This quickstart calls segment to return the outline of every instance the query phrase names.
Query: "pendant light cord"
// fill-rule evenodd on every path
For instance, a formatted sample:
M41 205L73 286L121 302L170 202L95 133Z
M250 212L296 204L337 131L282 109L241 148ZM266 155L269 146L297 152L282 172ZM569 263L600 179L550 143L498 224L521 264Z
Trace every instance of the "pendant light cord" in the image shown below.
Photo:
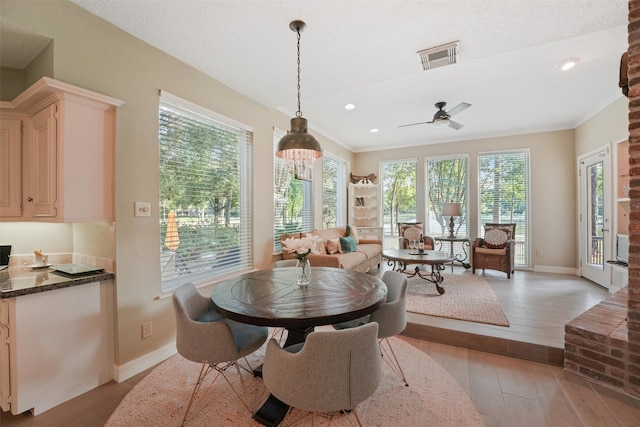
M300 59L300 40L301 38L300 29L297 29L297 86L297 95L298 109L296 113L296 117L302 117L301 108L301 95L300 90L301 86L300 83L301 79L300 74L301 74Z

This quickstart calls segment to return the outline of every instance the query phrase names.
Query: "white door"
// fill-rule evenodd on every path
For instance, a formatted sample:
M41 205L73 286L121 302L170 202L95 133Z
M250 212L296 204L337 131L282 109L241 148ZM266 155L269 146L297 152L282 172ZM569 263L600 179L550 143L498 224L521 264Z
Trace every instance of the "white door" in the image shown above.
M610 152L607 148L579 159L580 200L580 264L581 276L586 278L608 289L610 285L610 266L606 261L613 259L612 248L612 227L611 214L612 208L611 191Z

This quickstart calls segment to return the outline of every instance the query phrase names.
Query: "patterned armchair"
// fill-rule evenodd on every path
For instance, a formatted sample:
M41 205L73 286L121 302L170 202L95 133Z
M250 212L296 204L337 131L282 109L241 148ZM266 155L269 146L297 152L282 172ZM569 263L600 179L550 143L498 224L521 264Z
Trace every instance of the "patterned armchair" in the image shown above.
M515 237L515 230L516 224L511 223L507 224L488 223L484 225L485 230L484 237L475 239L471 246L472 272L475 274L476 269L489 269L501 271L506 273L508 279L514 271Z
M434 250L434 241L431 237L424 234L423 222L398 222L399 249L409 249L409 241L414 240L418 241L421 232L423 234L424 244L424 250Z

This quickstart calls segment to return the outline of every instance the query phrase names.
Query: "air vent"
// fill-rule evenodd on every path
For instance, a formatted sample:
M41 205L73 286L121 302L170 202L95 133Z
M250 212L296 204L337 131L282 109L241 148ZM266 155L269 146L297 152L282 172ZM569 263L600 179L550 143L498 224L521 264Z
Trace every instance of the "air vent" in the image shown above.
M418 58L422 66L423 70L427 70L447 65L458 63L458 51L459 41L449 43L417 52Z

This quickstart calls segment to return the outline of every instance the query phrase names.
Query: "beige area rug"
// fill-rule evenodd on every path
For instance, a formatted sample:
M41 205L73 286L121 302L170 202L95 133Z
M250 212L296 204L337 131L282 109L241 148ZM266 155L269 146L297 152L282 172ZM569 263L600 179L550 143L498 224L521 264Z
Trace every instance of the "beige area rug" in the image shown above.
M367 400L356 407L364 427L413 426L484 426L481 416L465 391L438 363L421 351L397 338L392 338L392 345L409 381L409 388L383 362L383 378L378 390ZM157 367L130 391L110 417L105 427L180 426L200 365L175 355ZM205 426L260 426L230 390L223 378L218 378L211 389L208 379L200 391L210 390L196 403L186 427ZM244 378L256 408L262 404L268 395L261 379L247 374ZM300 411L293 410L280 426L289 426L301 415ZM339 426L347 426L353 418L348 419L343 415L335 415L333 421ZM329 426L329 419L315 416L315 426ZM251 363L261 360L263 354L261 349L249 359ZM294 425L303 426L312 424L309 416ZM236 375L230 375L235 384L240 383Z
M461 275L443 274L444 279L441 285L446 291L442 296L438 294L434 284L417 276L408 279L407 306L407 311L434 316L509 327L509 322L504 313L498 299L488 282L484 278L471 275Z

